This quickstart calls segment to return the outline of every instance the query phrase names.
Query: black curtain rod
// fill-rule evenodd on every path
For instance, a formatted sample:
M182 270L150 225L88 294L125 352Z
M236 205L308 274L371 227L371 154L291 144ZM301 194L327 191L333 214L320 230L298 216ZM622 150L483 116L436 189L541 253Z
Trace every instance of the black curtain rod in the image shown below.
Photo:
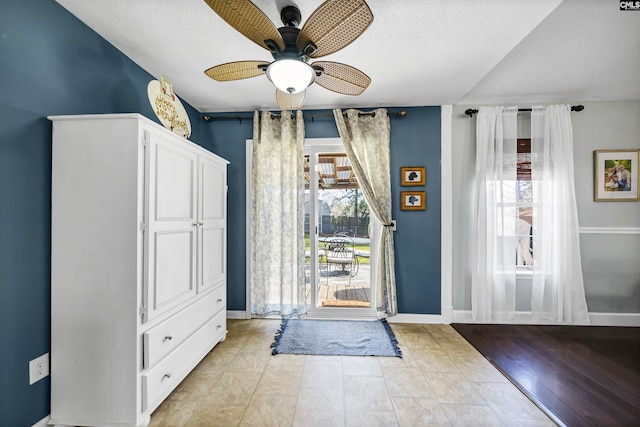
M254 115L245 115L223 116L217 116L203 115L203 120L208 122L214 120L242 120L253 119ZM309 114L304 116L305 119L310 118L312 119L322 117L334 117L333 113L317 113L315 114ZM397 112L388 112L388 116L395 115L402 117L406 116L407 112L406 110L402 110ZM361 112L357 115L362 116L375 116L375 112L374 111L370 112ZM274 118L279 117L279 115L272 113Z
M464 113L470 117L473 117L473 115L477 114L479 110L477 109L467 109ZM574 111L579 112L585 109L583 105L574 105L576 106L571 106L571 111ZM518 109L518 112L530 112L533 110L530 108L521 108L523 109Z

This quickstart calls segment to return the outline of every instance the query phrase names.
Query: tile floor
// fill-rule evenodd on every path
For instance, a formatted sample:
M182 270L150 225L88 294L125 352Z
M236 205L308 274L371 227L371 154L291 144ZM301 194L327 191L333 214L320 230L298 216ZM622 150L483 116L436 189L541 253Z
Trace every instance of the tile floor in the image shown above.
M228 320L228 338L213 350L151 416L151 427L210 426L411 426L555 426L553 422L448 325L391 324L404 358L283 355L272 356L270 347L280 322L276 320Z

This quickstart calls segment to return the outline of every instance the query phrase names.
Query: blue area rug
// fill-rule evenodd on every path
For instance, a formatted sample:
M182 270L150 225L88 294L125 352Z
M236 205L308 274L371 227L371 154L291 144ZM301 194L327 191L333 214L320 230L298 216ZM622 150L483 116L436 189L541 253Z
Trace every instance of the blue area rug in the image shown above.
M271 345L273 354L337 355L358 356L377 356L402 357L395 336L386 320L366 321L318 320L296 320L284 319L275 337L275 342Z

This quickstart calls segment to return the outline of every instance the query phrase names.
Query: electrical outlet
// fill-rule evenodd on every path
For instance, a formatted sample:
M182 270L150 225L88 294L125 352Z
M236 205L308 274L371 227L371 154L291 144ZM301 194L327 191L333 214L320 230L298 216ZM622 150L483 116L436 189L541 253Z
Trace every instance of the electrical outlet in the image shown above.
M29 385L33 384L49 375L49 353L47 353L35 359L34 359L29 362Z

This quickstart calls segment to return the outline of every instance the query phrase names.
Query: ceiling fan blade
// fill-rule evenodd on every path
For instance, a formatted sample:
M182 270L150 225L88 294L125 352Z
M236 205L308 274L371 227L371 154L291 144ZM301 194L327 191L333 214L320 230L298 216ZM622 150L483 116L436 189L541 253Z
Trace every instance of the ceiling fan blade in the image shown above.
M204 0L221 18L242 34L260 46L270 51L273 49L266 41L271 40L276 43L280 50L284 50L285 46L284 40L273 23L262 11L249 0Z
M229 81L249 78L265 74L265 70L269 63L265 61L237 61L218 65L205 70L205 74L215 80L220 81Z
M317 58L331 54L343 48L352 42L363 33L373 20L373 15L365 0L327 0L315 10L302 27L296 42L298 48L312 58ZM314 47L309 47L310 43Z
M325 61L319 61L311 64L314 69L320 68L323 70L320 76L316 77L315 82L326 89L339 93L349 95L359 95L369 86L371 79L363 72L353 67L342 63Z
M303 105L305 101L306 97L306 90L293 94L292 94L276 89L276 99L279 106L282 110L293 110L300 109Z

